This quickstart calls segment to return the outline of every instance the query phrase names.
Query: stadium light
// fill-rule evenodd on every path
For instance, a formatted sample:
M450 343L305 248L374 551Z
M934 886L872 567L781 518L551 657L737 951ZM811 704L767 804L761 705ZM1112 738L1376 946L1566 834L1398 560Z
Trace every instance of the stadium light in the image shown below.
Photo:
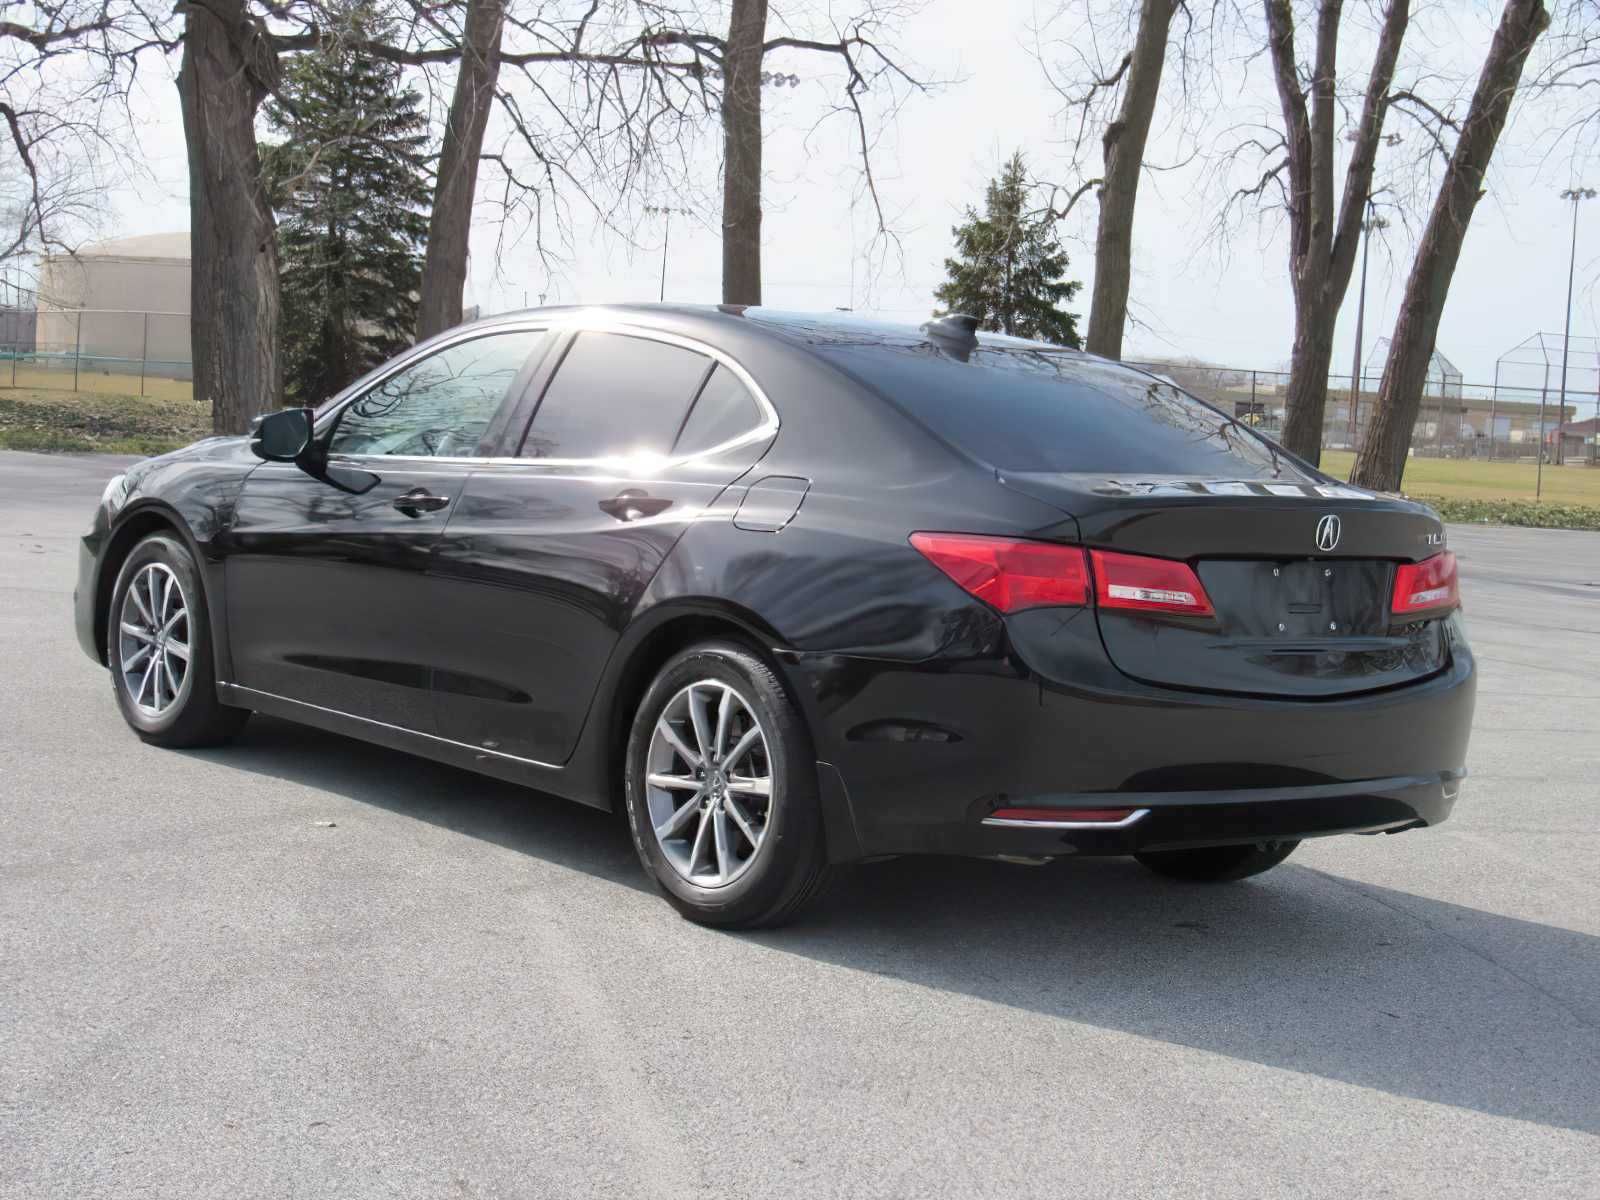
M1569 271L1558 404L1558 431L1556 460L1560 461L1560 446L1563 439L1559 432L1565 417L1565 401L1573 287L1574 280L1579 201L1596 197L1597 190L1583 187L1565 189L1560 195L1563 200L1570 200L1572 205L1572 229ZM1541 410L1540 419L1540 441L1536 472L1536 501L1542 496L1542 467L1544 458L1545 420Z
M659 301L664 302L665 285L667 272L668 250L670 239L670 219L672 215L691 216L693 211L683 207L648 205L643 209L647 214L664 216L665 221L660 282Z

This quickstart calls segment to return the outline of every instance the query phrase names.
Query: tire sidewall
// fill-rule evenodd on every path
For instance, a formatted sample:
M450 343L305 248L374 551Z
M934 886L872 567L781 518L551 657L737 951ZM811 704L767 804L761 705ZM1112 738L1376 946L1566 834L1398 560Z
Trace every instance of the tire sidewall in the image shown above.
M214 687L209 625L202 585L191 554L175 536L156 534L139 541L124 561L112 590L107 620L107 661L116 702L128 724L141 736L158 737L171 733L196 706L196 693ZM128 693L121 668L120 621L125 595L140 570L154 561L169 567L177 581L188 612L188 628L191 659L177 700L162 714L153 717L140 711Z
M692 648L669 661L647 690L635 714L626 750L625 801L631 835L642 863L674 906L694 919L720 924L738 924L760 919L761 915L781 904L808 864L807 856L814 851L821 832L813 753L799 712L783 691L775 673L750 650L732 643L715 643ZM651 827L643 782L651 739L663 709L684 688L705 679L731 684L749 704L765 735L773 783L768 829L754 861L732 884L711 888L697 886L683 877L664 855Z

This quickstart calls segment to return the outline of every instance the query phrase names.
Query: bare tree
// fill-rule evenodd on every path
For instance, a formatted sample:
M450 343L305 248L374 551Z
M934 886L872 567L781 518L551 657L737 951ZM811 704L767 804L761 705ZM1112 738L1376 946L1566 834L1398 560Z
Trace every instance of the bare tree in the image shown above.
M926 90L930 85L903 68L886 39L891 29L916 9L904 0L865 0L856 14L844 20L830 19L826 31L808 29L799 24L806 11L800 4L773 9L766 0L731 0L726 36L686 28L661 30L655 37L657 44L682 43L705 57L721 80L720 110L723 136L723 304L759 304L761 300L762 146L763 137L762 86L772 74L763 70L770 54L791 52L830 57L843 69L843 85L829 115L842 113L851 124L864 188L871 202L879 236L890 236L872 160L876 135L868 116L866 96L877 88L890 94L886 108L892 115L905 93ZM775 37L767 36L769 23L778 23L790 31Z
M761 305L761 226L762 120L761 73L768 8L767 0L732 0L727 37L722 48L723 81L721 116L724 144L722 231L722 301L726 304Z
M1483 194L1484 177L1520 83L1526 58L1551 20L1541 0L1508 0L1479 77L1467 114L1463 120L1407 282L1371 425L1350 477L1353 483L1381 490L1396 490L1400 485L1447 294L1474 209Z
M1289 0L1265 0L1268 45L1283 121L1280 158L1253 187L1257 192L1275 184L1280 190L1289 221L1291 281L1295 305L1295 327L1282 440L1289 450L1314 463L1319 461L1335 320L1351 276L1389 106L1411 95L1391 93L1396 64L1409 19L1409 0L1388 0L1357 123L1339 205L1335 208L1337 93L1337 53L1342 11L1342 0L1319 0L1310 73L1303 74L1296 54L1294 14Z
M254 124L262 100L277 90L280 78L278 52L263 20L248 9L246 0L188 0L179 8L184 18L183 51L178 81L188 155L191 221L191 331L195 398L210 405L216 434L243 432L251 417L278 405L282 383L279 355L279 274L275 223L261 173Z
M1047 74L1065 100L1068 113L1077 115L1074 151L1081 147L1090 128L1099 127L1103 173L1068 190L1067 203L1058 209L1052 196L1050 214L1064 218L1080 197L1091 188L1098 188L1099 213L1095 241L1095 266L1085 350L1108 358L1120 358L1127 319L1131 274L1133 221L1139 183L1145 169L1145 154L1168 54L1171 23L1183 0L1141 0L1130 47L1109 71L1087 59L1075 36L1065 41L1082 66L1070 71L1071 78L1059 81L1047 65Z
M417 332L419 340L460 323L479 156L498 85L506 13L505 0L467 0L461 41L462 51L439 158L422 279Z
M40 249L72 250L76 237L94 227L102 194L100 166L127 146L127 90L143 52L168 48L165 21L142 8L139 0L39 0L30 4L0 0L0 198L7 216L0 228L0 260ZM79 69L68 69L68 59L80 60Z

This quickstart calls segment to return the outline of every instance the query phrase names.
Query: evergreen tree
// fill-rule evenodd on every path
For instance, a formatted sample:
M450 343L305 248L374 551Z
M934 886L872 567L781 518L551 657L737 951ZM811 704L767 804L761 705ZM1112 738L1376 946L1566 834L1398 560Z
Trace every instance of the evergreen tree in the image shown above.
M945 260L948 279L935 292L945 311L975 316L983 329L1079 348L1077 316L1058 307L1076 294L1081 283L1064 279L1069 259L1054 232L1052 218L1047 214L1032 216L1027 212L1028 188L1022 154L1018 152L1006 163L999 177L987 186L984 216L969 206L965 223L953 228L957 257Z
M282 304L281 339L285 392L290 403L315 405L408 345L415 327L430 190L422 169L429 131L420 95L403 82L400 66L356 53L337 36L326 47L295 57L284 72L283 97L266 105L267 125L285 139L262 150L266 187L278 216ZM366 37L382 37L384 30L369 4L359 2L340 13L340 30Z

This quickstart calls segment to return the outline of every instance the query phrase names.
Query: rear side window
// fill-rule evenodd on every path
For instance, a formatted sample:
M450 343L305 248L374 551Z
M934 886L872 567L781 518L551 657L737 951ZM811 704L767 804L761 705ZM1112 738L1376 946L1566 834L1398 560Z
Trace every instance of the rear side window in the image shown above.
M666 455L671 449L696 394L714 362L707 356L667 343L627 335L588 331L578 334L541 400L520 453L530 458L591 459L646 453Z
M909 341L898 343L885 340L866 345L818 346L825 355L875 387L950 442L997 468L1020 472L1171 475L1234 479L1303 478L1302 473L1273 446L1238 422L1161 379L1075 353L1010 346L981 346L964 362L938 351L930 343Z
M674 455L683 456L699 454L732 441L762 425L764 415L757 401L733 371L719 363L703 386L673 447Z

